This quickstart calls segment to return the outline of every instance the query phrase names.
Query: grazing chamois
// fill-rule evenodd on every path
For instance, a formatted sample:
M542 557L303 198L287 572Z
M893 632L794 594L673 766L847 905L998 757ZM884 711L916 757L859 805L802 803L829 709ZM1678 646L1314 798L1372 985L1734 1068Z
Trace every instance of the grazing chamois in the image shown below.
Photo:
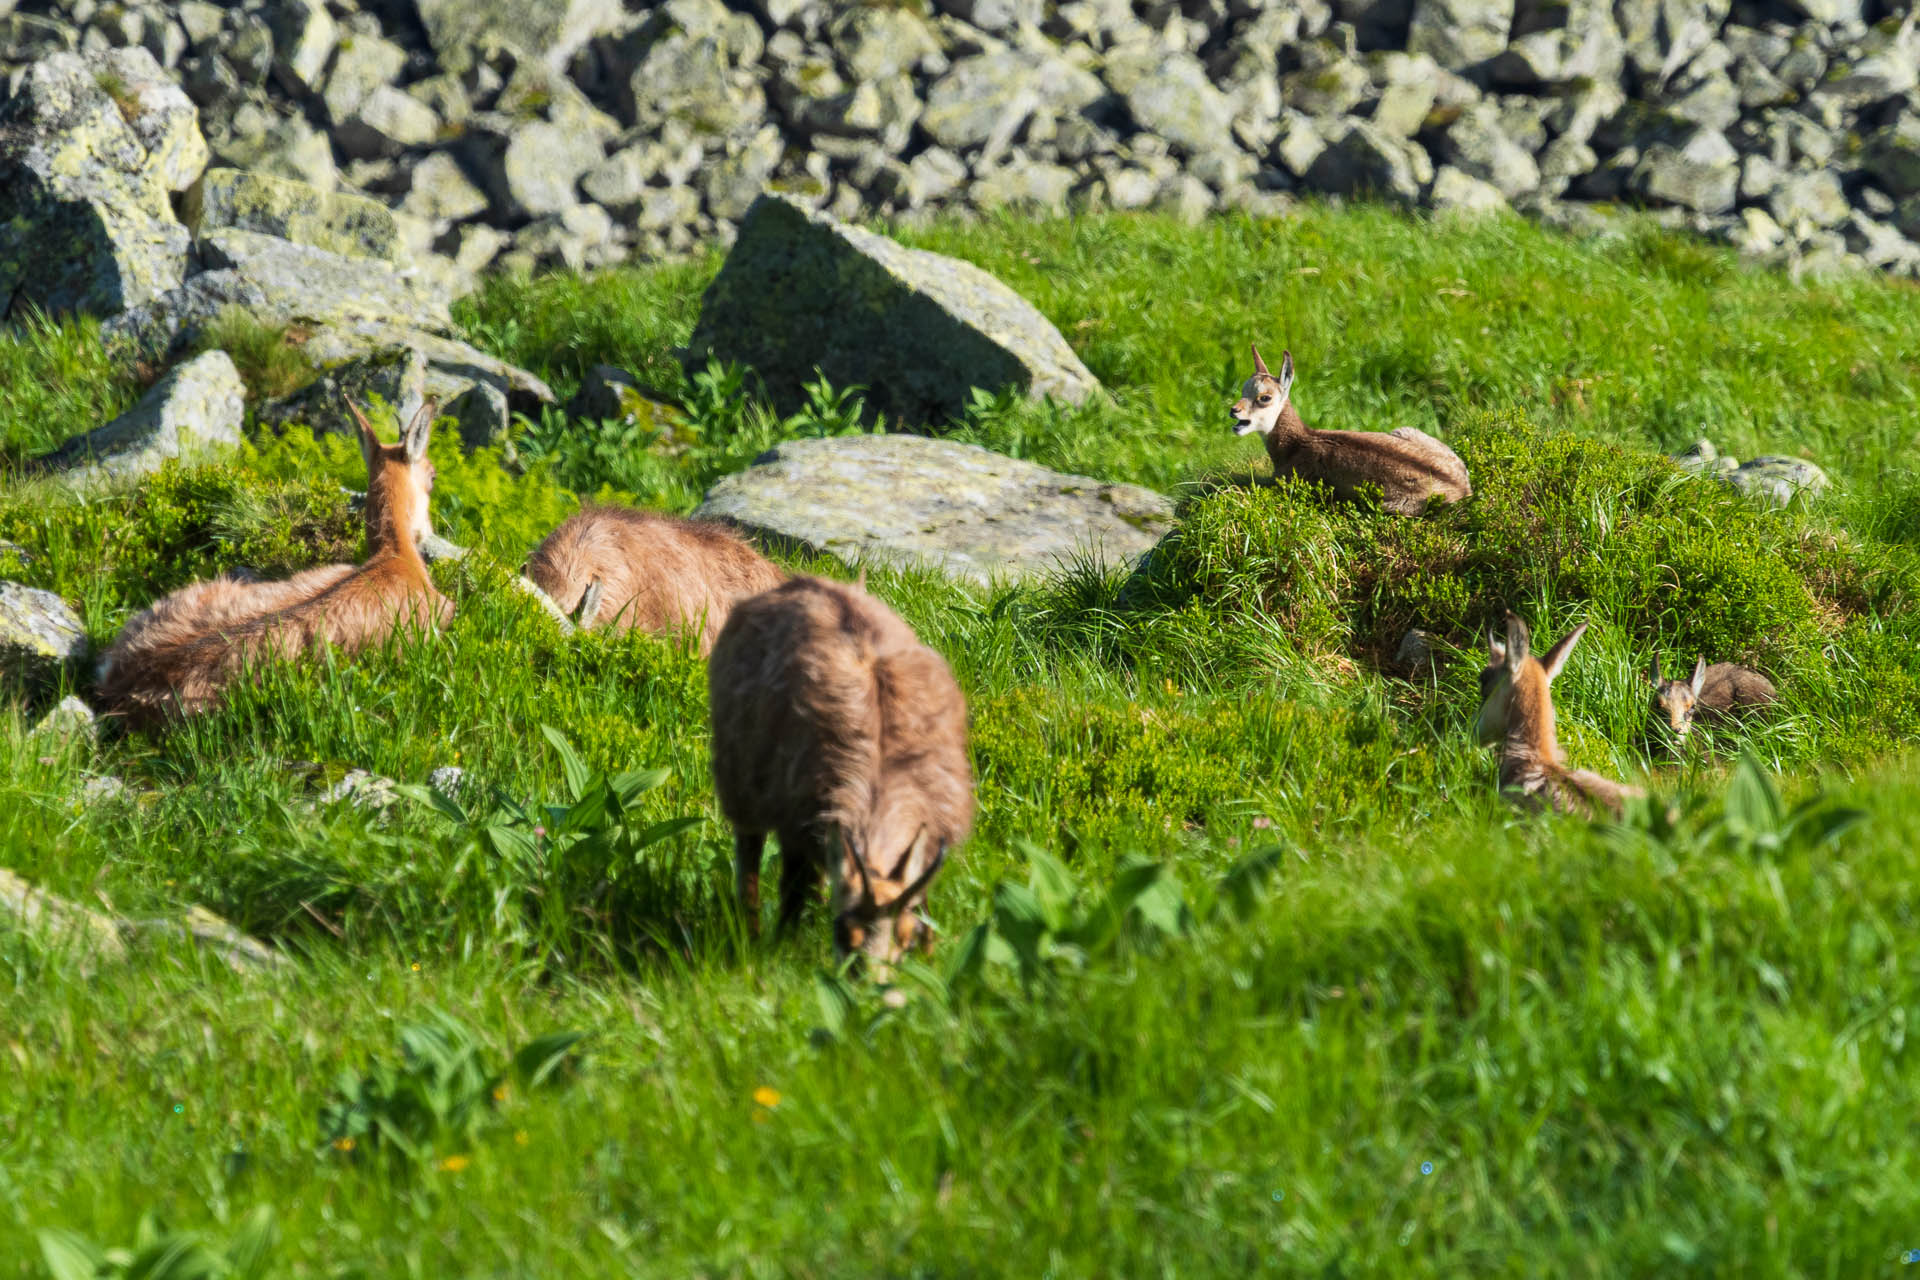
M1326 484L1339 498L1350 499L1366 485L1379 487L1385 510L1402 515L1418 515L1433 496L1452 504L1471 495L1471 487L1464 463L1446 444L1413 427L1402 427L1389 432L1310 429L1289 401L1294 375L1290 351L1283 352L1282 371L1274 378L1254 346L1255 372L1243 385L1241 398L1230 407L1236 435L1261 433L1277 479L1290 476Z
M885 605L858 586L802 576L737 603L715 644L708 669L716 798L735 831L736 891L750 928L758 933L760 868L766 835L777 832L782 855L779 918L782 931L795 923L824 870L830 881L837 953L861 953L883 969L923 938L916 912L948 851L969 833L974 806L963 696L946 662Z
M1696 719L1704 724L1719 725L1741 719L1774 704L1778 699L1774 684L1754 669L1731 663L1706 664L1704 658L1698 658L1689 680L1663 680L1658 655L1654 656L1647 676L1653 687L1652 710L1657 721L1666 725L1677 739L1686 737Z
M777 587L787 576L725 525L614 506L584 508L555 529L528 558L524 573L583 628L604 624L659 634L694 633L702 656L708 654L735 601Z
M1530 629L1511 611L1505 615L1506 642L1489 635L1489 664L1479 676L1482 700L1475 728L1481 743L1500 746L1499 786L1503 794L1525 807L1549 806L1559 812L1606 812L1618 818L1628 797L1643 796L1644 792L1589 771L1567 768L1558 742L1550 687L1587 625L1582 623L1537 659L1530 654Z
M288 659L329 646L350 654L382 641L403 624L427 628L450 619L454 606L434 588L417 542L431 533L428 505L435 469L425 457L435 404L429 400L404 429L400 445L383 445L358 407L347 403L358 426L369 478L364 511L367 557L360 566L334 565L310 569L280 583L245 582L231 574L174 592L129 622L102 661L97 693L110 711L137 723L155 723L169 714L190 715L211 708L230 681L247 665L271 658Z

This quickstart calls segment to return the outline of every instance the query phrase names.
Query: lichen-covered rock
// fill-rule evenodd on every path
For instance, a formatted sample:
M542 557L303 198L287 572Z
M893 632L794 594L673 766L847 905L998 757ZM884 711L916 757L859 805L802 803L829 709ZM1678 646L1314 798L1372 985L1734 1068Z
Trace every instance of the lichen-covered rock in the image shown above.
M1009 140L1035 111L1044 106L1059 114L1077 111L1099 98L1105 91L1098 78L1060 58L1006 50L961 59L929 88L919 126L943 147L965 150L983 146L998 137Z
M723 134L757 122L765 115L765 94L751 74L731 67L726 48L717 36L697 37L679 32L653 43L627 80L634 121L643 127L657 128L674 119L704 132Z
M863 385L874 409L908 423L936 422L963 412L973 388L1017 388L1078 403L1098 390L1098 383L1047 319L1000 281L968 262L902 246L772 194L757 199L741 224L737 241L706 295L687 355L689 369L702 368L708 356L744 363L758 372L777 404L794 409L817 370L836 385Z
M107 93L146 153L149 167L168 191L186 191L208 164L209 152L194 104L144 47L110 49L98 56L95 85Z
M411 170L407 194L400 204L400 212L430 222L463 220L484 212L489 204L486 194L470 180L450 153L432 152Z
M553 392L538 376L485 353L461 341L377 317L347 317L315 330L298 349L312 366L322 371L375 351L403 345L417 351L426 359L426 392L446 406L476 383L487 383L500 391L515 411L536 413L541 405L555 403Z
M317 434L355 435L357 426L343 402L349 398L378 423L388 416L403 424L419 410L426 393L426 362L423 354L411 346L394 346L375 351L325 370L311 383L290 395L262 404L256 414L261 425L281 430L299 423Z
M289 179L225 168L209 169L182 203L187 224L199 238L224 228L254 232L348 257L375 259L405 266L410 260L391 211L378 201L346 193L324 191Z
M105 425L71 439L40 460L38 465L62 472L69 481L84 482L131 477L157 470L165 460L240 443L244 414L245 388L229 355L217 349L201 355L169 372L124 414Z
M438 135L440 122L432 109L411 95L392 85L382 85L375 88L334 131L334 141L351 159L370 160L399 156L410 149L430 145Z
M1920 193L1920 113L1907 111L1868 137L1862 158L1862 168L1896 196Z
M213 271L229 270L251 287L250 307L264 323L329 322L363 318L439 331L451 328L448 297L416 274L403 273L379 259L350 257L259 233L228 227L202 235L199 242L203 260Z
M1131 87L1124 97L1137 125L1192 155L1208 152L1231 144L1232 105L1223 93L1214 88L1200 62L1189 55L1167 57L1156 70ZM1366 83L1365 73L1356 68L1362 85Z
M1492 184L1449 165L1442 165L1436 172L1429 198L1435 209L1460 215L1475 215L1496 213L1507 210L1510 206L1500 190Z
M496 214L510 224L568 208L580 202L575 190L581 177L604 159L602 139L590 131L542 120L520 121L500 117L468 130L461 144L462 158L487 191Z
M1281 82L1281 99L1286 107L1311 115L1340 115L1351 111L1370 95L1373 87L1372 78L1360 64L1348 58L1339 58L1325 65L1301 69L1284 75ZM1412 129L1394 131L1411 134Z
M1797 497L1814 498L1825 492L1831 483L1823 470L1810 461L1775 455L1764 455L1750 460L1721 477L1742 494L1779 506L1786 506Z
M1347 195L1371 194L1408 202L1417 201L1435 174L1426 151L1410 140L1387 133L1368 122L1353 121L1316 156L1306 174L1307 182L1316 189Z
M323 73L339 39L338 27L323 0L277 0L270 11L269 22L276 54L274 68L276 75L293 93L308 93L319 87Z
M594 35L617 26L623 14L619 0L415 0L414 7L440 62L450 70L463 71L472 63L475 51L504 45L558 67Z
M188 233L174 218L166 187L144 145L100 81L108 73L101 61L59 52L29 66L14 96L0 107L0 317L35 307L51 312L85 311L108 317L149 302L179 283L187 263Z
M30 732L32 738L44 743L62 743L76 739L90 742L98 736L99 720L91 707L77 697L67 695L42 717Z
M405 50L395 43L378 36L363 33L342 44L334 57L320 96L328 121L337 126L349 119L376 88L393 83L404 70L407 59Z
M1448 162L1466 174L1490 184L1509 200L1537 189L1540 183L1540 173L1533 156L1510 138L1503 127L1498 107L1489 101L1466 110L1446 131L1444 149Z
M832 45L857 82L877 81L912 69L922 60L939 52L940 44L925 19L904 7L852 6L836 18L830 30Z
M338 186L338 172L328 134L315 129L302 117L294 116L273 121L255 134L232 134L217 141L213 148L213 159L220 166L298 181L324 191L332 191Z
M744 215L756 197L764 191L784 153L784 144L777 126L769 124L758 131L746 142L706 168L702 180L708 210L713 217L734 221Z
M1429 54L1443 68L1454 71L1476 67L1501 53L1507 45L1514 15L1514 0L1415 0L1407 43L1408 52Z
M1634 190L1647 199L1709 214L1723 213L1733 208L1736 201L1739 176L1737 159L1728 147L1725 156L1702 156L1703 147L1678 148L1657 144L1646 149L1632 173L1630 181Z
M42 685L56 680L63 670L77 666L86 656L88 645L85 627L72 609L55 593L8 581L0 581L0 673L31 685Z
M1779 179L1768 194L1767 205L1773 217L1784 227L1794 227L1803 222L1821 228L1835 226L1847 220L1850 209L1838 177L1830 171L1788 173Z
M1147 551L1172 526L1172 502L1149 490L1060 473L972 446L908 435L879 435L793 441L779 444L746 470L719 480L695 514L727 520L751 531L845 560L920 565L975 582L1042 576L1090 556L1118 568Z

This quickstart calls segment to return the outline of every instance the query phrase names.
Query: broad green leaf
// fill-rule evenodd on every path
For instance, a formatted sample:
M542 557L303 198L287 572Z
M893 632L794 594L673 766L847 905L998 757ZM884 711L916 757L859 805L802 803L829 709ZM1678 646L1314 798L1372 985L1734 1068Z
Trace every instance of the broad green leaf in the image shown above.
M570 797L577 800L582 796L593 776L593 772L560 731L550 726L542 725L541 731L559 755Z
M816 999L823 1021L823 1029L835 1039L843 1038L848 1023L855 1013L856 1003L853 994L845 979L822 970L816 972L815 989Z
M539 1037L522 1046L514 1055L513 1064L515 1073L521 1084L528 1089L539 1088L550 1081L557 1083L571 1073L579 1060L573 1049L587 1037L589 1032L569 1030L551 1033Z
M227 1247L226 1256L236 1280L258 1280L266 1274L268 1257L277 1246L279 1236L277 1220L272 1206L263 1204L251 1211L243 1221Z
M1244 921L1251 915L1265 886L1275 875L1285 855L1284 847L1275 845L1250 852L1235 862L1219 881L1219 901L1224 902L1236 920Z
M47 1269L53 1280L93 1280L106 1262L105 1254L89 1240L72 1231L60 1228L48 1228L38 1231L37 1237Z

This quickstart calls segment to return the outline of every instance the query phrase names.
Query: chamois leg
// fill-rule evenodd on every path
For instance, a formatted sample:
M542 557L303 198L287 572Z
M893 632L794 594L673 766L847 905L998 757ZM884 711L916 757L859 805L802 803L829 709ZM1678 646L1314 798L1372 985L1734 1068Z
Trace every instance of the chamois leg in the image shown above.
M782 934L789 932L797 923L810 898L815 896L825 865L825 844L816 832L803 827L782 830L779 834L781 851L780 897L778 927Z
M748 832L737 829L735 839L735 862L736 900L745 918L750 936L758 937L761 926L760 875L766 836L764 832Z

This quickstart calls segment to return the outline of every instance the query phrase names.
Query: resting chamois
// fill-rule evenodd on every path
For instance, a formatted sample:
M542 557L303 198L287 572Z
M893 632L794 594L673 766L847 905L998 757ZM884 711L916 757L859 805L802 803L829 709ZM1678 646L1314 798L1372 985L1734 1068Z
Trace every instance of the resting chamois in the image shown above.
M1483 702L1475 725L1481 743L1500 746L1499 786L1503 794L1525 807L1549 806L1559 812L1606 812L1618 818L1628 797L1643 796L1644 792L1589 771L1567 768L1558 742L1550 686L1587 627L1583 622L1538 659L1530 655L1530 630L1521 619L1509 611L1505 617L1506 641L1489 636L1489 664L1479 676Z
M1443 443L1416 428L1404 427L1388 432L1312 429L1305 424L1289 400L1294 377L1290 351L1284 352L1281 374L1274 378L1254 347L1255 372L1244 384L1241 398L1230 407L1237 435L1261 433L1277 479L1290 476L1325 484L1341 499L1350 499L1366 485L1379 487L1385 510L1402 515L1419 515L1432 497L1455 503L1471 495L1468 473L1461 459Z
M1696 720L1707 725L1722 725L1751 715L1778 701L1775 687L1761 672L1729 662L1707 666L1703 657L1698 659L1689 680L1662 680L1659 660L1656 654L1647 675L1654 688L1652 708L1658 721L1665 724L1676 738L1685 738Z
M357 406L347 404L357 422L369 478L364 511L367 557L361 566L333 565L308 570L282 582L250 583L229 575L175 591L129 622L103 659L97 692L108 709L136 723L154 723L169 714L190 715L215 706L223 689L248 665L272 658L288 659L329 646L350 654L382 641L403 624L426 628L449 619L454 606L434 588L417 543L431 532L428 505L435 470L425 456L435 405L430 400L404 429L400 445L384 446Z
M606 625L666 635L689 631L697 636L701 654L707 654L736 600L776 587L786 576L725 525L614 506L595 506L580 511L554 530L528 558L525 574L583 627Z
M782 856L779 917L783 930L795 923L824 869L830 880L836 949L889 966L918 938L917 909L948 851L968 835L975 805L966 745L966 706L947 663L886 606L855 585L797 576L776 589L738 602L715 643L709 667L713 767L718 804L735 829L736 890L750 928L758 932L760 867L766 834L778 833Z

